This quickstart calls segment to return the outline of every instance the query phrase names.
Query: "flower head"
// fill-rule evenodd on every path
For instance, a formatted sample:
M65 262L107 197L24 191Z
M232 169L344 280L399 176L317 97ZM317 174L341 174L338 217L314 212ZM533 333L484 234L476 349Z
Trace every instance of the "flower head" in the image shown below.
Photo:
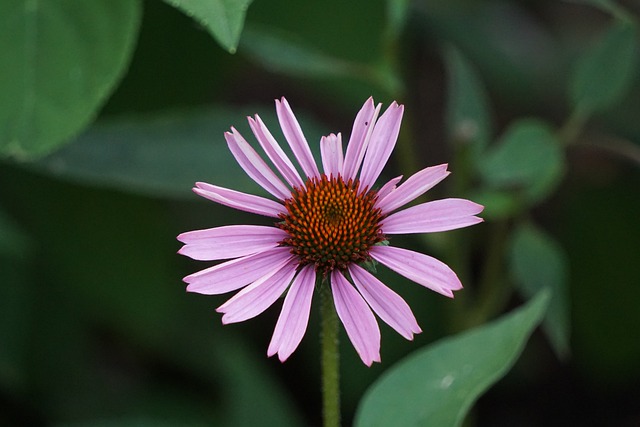
M276 100L276 109L281 128L302 173L294 165L257 115L248 120L253 133L277 172L272 169L233 127L225 135L230 151L247 174L277 200L269 199L199 182L193 190L203 197L233 208L274 218L274 226L234 225L182 233L177 238L185 244L178 252L197 260L228 260L185 277L188 291L206 294L221 294L241 289L218 309L225 324L244 321L260 314L284 294L284 302L268 351L269 357L277 353L281 361L286 360L298 346L306 330L315 285L330 286L337 313L362 361L368 365L380 360L380 332L374 313L409 341L421 330L408 304L364 267L362 263L375 260L408 279L449 297L462 286L456 274L444 263L427 255L389 245L390 235L435 232L466 227L483 221L477 215L483 210L482 206L465 199L446 199L433 201L398 210L433 187L449 174L446 164L425 168L398 185L402 177L394 178L378 188L374 186L396 143L404 107L393 102L379 118L380 107L369 98L356 117L347 148L343 153L341 134L325 136L320 141L323 173L318 167L296 118L286 100Z

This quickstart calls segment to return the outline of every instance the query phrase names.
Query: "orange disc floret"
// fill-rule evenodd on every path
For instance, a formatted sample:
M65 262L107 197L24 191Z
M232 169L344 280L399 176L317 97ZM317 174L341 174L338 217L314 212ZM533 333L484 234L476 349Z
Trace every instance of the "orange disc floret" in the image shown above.
M324 275L337 268L344 271L350 263L355 263L370 260L369 250L375 244L386 239L381 231L382 212L374 206L378 195L375 191L360 190L358 180L345 182L340 175L336 177L323 175L319 178L310 178L305 184L304 188L293 188L292 197L284 201L288 213L280 215L282 222L277 225L290 235L279 244L291 247L291 253L298 256L300 265L314 264L317 271L322 271Z

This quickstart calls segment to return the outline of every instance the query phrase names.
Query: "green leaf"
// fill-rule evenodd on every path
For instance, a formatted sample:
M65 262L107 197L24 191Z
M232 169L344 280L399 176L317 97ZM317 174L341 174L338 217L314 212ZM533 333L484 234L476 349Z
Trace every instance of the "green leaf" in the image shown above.
M509 370L521 352L529 336L543 317L548 301L548 292L543 291L525 306L489 324L438 342L414 353L385 372L366 393L357 411L354 425L359 427L392 426L459 426L470 408L478 397Z
M386 0L386 18L387 30L385 36L387 42L396 42L402 31L406 23L410 5L409 0Z
M374 71L361 64L353 63L321 52L297 38L292 34L282 31L252 26L245 30L242 40L242 51L266 69L275 73L279 73L296 77L333 78L357 77L371 75Z
M137 36L141 12L140 2L136 0L98 0L74 2L59 0L5 0L0 3L0 67L1 71L0 84L0 155L28 158L47 153L68 141L91 122L126 70Z
M487 95L478 73L462 54L456 48L448 48L445 56L448 74L447 126L450 140L472 145L473 152L477 155L485 148L491 136L491 123Z
M493 190L480 190L480 191L473 193L470 199L477 203L481 204L485 207L482 213L483 218L486 220L496 220L509 218L520 212L521 206L520 202L517 196L507 191Z
M519 227L513 235L510 247L510 267L518 288L521 293L530 298L537 294L540 290L547 288L552 292L552 297L545 317L542 326L550 341L557 355L562 358L566 357L569 352L569 341L570 329L567 272L567 258L561 247L548 235L530 224L524 224Z
M560 144L552 130L546 123L532 119L525 119L513 123L499 140L496 145L490 148L480 163L480 173L487 186L493 189L509 189L521 191L528 201L538 201L549 193L560 180L564 167L564 158Z
M168 4L180 10L201 24L218 42L223 47L231 53L235 53L244 24L246 12L252 0L163 0Z
M577 3L587 4L609 13L617 19L626 20L632 19L632 15L623 8L613 0L568 0Z
M638 31L635 24L628 21L619 21L610 28L592 48L588 50L577 66L570 88L570 95L574 107L582 116L611 107L623 98L637 74Z
M216 109L188 112L171 112L139 117L131 116L99 122L82 135L73 143L32 165L40 171L75 181L160 197L173 198L193 198L191 189L196 181L206 181L240 190L254 190L258 189L242 171L227 148L223 133L229 130L231 124L241 122L246 115Z
M234 125L248 141L252 142L252 135L246 124L246 116L259 112L276 138L282 141L278 136L274 108L249 107L235 110L216 108L158 113L151 115L116 118L99 122L82 135L73 143L45 158L27 166L44 173L78 182L164 198L195 199L190 190L196 181L202 181L259 195L262 189L248 177L237 163L227 147L223 134ZM322 133L318 125L299 111L297 115L314 152L319 152L319 137Z

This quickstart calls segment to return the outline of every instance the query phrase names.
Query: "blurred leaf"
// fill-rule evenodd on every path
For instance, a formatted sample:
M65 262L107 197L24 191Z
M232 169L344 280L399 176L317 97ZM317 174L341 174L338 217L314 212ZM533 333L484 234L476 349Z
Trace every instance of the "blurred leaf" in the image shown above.
M137 37L141 11L140 2L136 0L99 0L75 2L52 0L43 2L24 0L3 0L0 5L0 91L0 155L28 158L47 153L69 140L93 119L126 70Z
M571 82L570 92L571 100L577 111L584 115L610 107L622 99L633 81L637 76L638 34L636 26L632 22L622 21L617 21L584 56L578 64Z
M529 336L543 317L548 301L548 292L543 291L523 307L486 325L440 341L414 353L385 372L367 392L361 402L356 415L355 426L459 426L473 403L486 390L509 370L521 352Z
M273 72L296 77L331 78L351 78L370 75L373 71L364 65L350 62L321 52L296 38L293 34L271 28L251 26L246 29L243 35L241 45L243 52L266 69Z
M278 140L283 141L278 135L274 109L261 107L248 107L243 109L229 109L217 108L158 113L153 115L122 117L99 122L83 134L72 144L32 165L36 170L75 181L165 198L181 198L194 199L191 189L196 181L204 181L241 191L257 194L265 194L260 186L251 180L234 159L227 146L223 134L234 125L250 143L253 137L246 124L246 116L258 112ZM320 126L298 111L297 116L314 153L319 151L319 136L325 132L319 130Z
M532 119L524 119L513 123L500 138L495 146L489 148L487 153L480 163L480 172L483 179L490 188L522 190L529 201L537 201L550 193L560 180L564 167L563 153L559 142L551 129L546 123Z
M447 125L450 142L468 144L472 146L472 151L476 156L485 148L491 136L491 121L489 111L489 105L485 89L476 70L456 48L448 48L445 55L448 75Z
M613 16L619 19L628 20L626 19L631 19L631 15L623 8L613 0L565 0L570 2L587 4L600 9L611 14Z
M196 181L206 181L240 190L258 188L242 171L227 148L223 133L229 129L232 123L241 121L245 116L230 111L217 109L188 112L171 112L137 117L129 116L99 122L83 134L74 143L32 165L39 170L76 181L168 198L192 198L191 189Z
M24 231L0 208L0 257L13 258L24 258L31 248L32 243Z
M477 203L481 204L485 207L482 213L482 215L485 220L499 219L505 219L511 217L519 212L521 207L518 197L507 191L493 190L483 190L473 193L470 199Z
M567 268L567 258L561 247L548 235L530 224L525 224L518 227L512 237L510 248L510 267L519 290L526 298L531 298L544 288L548 288L551 292L551 298L547 312L542 324L543 329L547 335L557 355L562 359L569 354L569 340L570 330Z
M235 53L240 37L244 23L246 11L253 0L163 0L168 4L180 10L190 17L194 19L207 29L212 36L226 49L231 53Z
M389 38L388 41L396 40L400 35L406 23L410 4L409 0L386 0L386 9L387 13L386 15L387 21L386 21L388 33L386 36Z
M432 45L436 39L455 46L480 70L486 84L494 95L509 99L512 103L531 105L552 95L561 88L558 73L564 72L558 45L548 28L519 2L500 0L484 1L450 0L448 1L429 1L413 2L411 17L418 20L416 27L428 46Z

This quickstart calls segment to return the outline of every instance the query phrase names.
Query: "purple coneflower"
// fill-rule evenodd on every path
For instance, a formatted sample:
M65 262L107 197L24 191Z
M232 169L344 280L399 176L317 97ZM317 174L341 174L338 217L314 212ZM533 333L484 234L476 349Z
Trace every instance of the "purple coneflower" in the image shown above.
M375 106L372 98L368 99L356 117L348 145L344 154L340 133L323 137L320 142L323 173L318 167L297 120L286 100L276 100L276 109L281 128L303 174L299 172L257 115L247 120L260 145L279 173L280 178L233 127L225 135L230 150L244 171L277 200L269 199L199 182L193 190L200 196L233 208L274 218L274 226L234 225L182 233L177 238L185 244L178 252L196 260L230 260L185 277L188 291L204 294L221 294L242 289L218 309L225 324L244 321L260 314L284 294L284 302L268 351L269 357L277 353L281 361L285 361L299 345L307 327L312 297L316 286L330 286L336 310L356 351L367 366L380 361L380 332L374 313L406 339L421 331L411 310L403 298L376 278L362 264L374 260L416 283L449 297L463 286L456 275L445 263L427 255L389 245L389 235L436 232L466 227L483 221L477 215L483 210L482 206L468 200L451 198L423 203L401 210L397 210L416 199L449 175L446 164L425 168L398 185L402 177L393 178L379 188L373 187L396 144L404 108L395 102L378 118L380 104Z

